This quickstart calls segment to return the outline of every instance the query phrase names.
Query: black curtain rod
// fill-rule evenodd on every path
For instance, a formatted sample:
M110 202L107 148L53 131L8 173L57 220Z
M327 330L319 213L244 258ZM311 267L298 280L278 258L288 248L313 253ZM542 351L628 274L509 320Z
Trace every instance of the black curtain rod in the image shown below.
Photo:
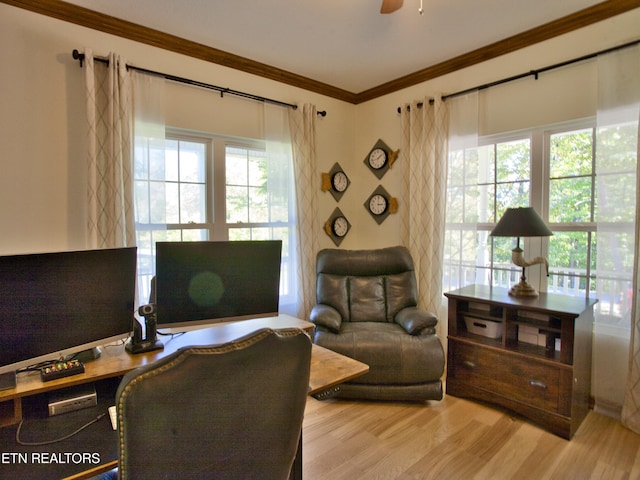
M443 96L440 98L444 101L448 99L467 94L476 91L482 90L499 85L531 76L538 80L539 74L555 69L594 58L600 55L606 54L615 51L634 46L640 43L640 38L633 41L593 53L555 64L495 81L487 83ZM398 114L402 112L402 107L397 107ZM416 104L419 108L423 106L422 102ZM428 102L433 105L433 99ZM406 109L411 109L408 105Z
M171 81L177 82L212 90L220 92L220 95L228 94L262 102L288 107L293 109L297 109L297 105L284 102L248 93L235 90L177 76L130 65L127 65L127 69L134 70L143 73L159 76ZM72 53L74 59L79 61L80 67L82 67L85 58L85 54L80 52L75 48ZM100 62L108 64L109 60L105 58L94 56L94 60ZM317 111L318 116L325 117L327 113L326 111Z

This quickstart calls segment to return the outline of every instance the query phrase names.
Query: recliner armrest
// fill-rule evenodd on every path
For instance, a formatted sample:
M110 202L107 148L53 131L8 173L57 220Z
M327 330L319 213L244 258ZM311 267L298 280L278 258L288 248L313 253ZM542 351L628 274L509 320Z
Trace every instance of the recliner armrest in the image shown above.
M317 304L312 309L310 315L310 321L317 326L324 327L334 333L338 333L342 322L342 318L339 312L334 308L325 304Z
M399 311L395 318L395 322L404 328L410 335L417 335L429 328L435 334L435 327L439 321L433 313L418 309L418 307L408 307Z

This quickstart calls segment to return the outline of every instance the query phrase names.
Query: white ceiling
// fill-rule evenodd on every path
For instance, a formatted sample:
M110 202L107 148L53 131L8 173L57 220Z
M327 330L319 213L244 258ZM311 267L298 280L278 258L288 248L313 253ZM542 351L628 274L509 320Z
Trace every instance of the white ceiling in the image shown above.
M570 14L601 2L601 0L423 0L424 16L417 13L421 0L405 0L402 10L386 15L379 14L381 0L65 0L71 3L253 60L351 92L358 93Z

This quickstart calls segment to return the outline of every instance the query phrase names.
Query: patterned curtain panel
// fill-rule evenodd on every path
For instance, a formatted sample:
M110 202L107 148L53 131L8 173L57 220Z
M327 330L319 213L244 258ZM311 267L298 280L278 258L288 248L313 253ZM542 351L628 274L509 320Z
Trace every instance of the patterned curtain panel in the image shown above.
M94 61L92 51L88 48L85 52L85 80L86 108L89 135L87 163L88 179L88 209L87 240L89 248L113 248L135 245L132 173L132 155L131 146L133 125L130 80L126 67L126 62L118 56L110 53L108 65Z
M298 249L298 267L297 271L299 290L299 308L297 314L299 318L306 319L316 300L316 257L319 250L319 241L320 233L318 223L317 189L315 185L318 177L316 154L316 106L309 104L305 104L297 109L289 109L289 121L293 154L293 165L295 182Z
M447 175L447 156L448 120L447 107L439 97L431 102L427 99L403 107L401 117L403 137L401 153L403 157L403 190L408 201L407 208L402 209L401 226L401 242L409 249L414 261L418 286L420 306L435 313L442 321L447 317L442 301L442 284L445 220L445 199ZM437 329L443 329L446 322L440 321Z

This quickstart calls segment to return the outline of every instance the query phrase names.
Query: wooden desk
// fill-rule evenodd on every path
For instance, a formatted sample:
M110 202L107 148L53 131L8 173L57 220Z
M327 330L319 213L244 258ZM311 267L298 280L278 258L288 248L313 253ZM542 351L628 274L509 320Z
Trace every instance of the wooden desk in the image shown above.
M160 337L164 344L163 350L134 355L126 353L123 346L105 348L100 358L85 365L85 373L44 383L40 379L37 373L19 374L16 388L0 392L0 419L5 426L18 423L23 415L23 401L39 394L86 383L93 383L120 376L135 368L145 365L162 358L185 346L220 344L239 338L261 328L300 328L309 332L313 332L313 324L287 315L279 316L217 325L168 337ZM309 394L319 396L330 394L334 386L368 372L369 366L313 344L312 351ZM115 467L117 463L114 455L109 458L101 458L101 465L89 471L84 471L88 467L69 465L67 475L73 475L67 478L86 478ZM115 431L107 431L104 438L105 442L113 441L114 447L117 443ZM1 452L17 452L19 445L1 445ZM301 454L296 463L297 474L293 478L301 478ZM3 472L4 466L0 461L0 478L4 478ZM25 468L46 468L41 465L35 466L26 464ZM23 478L30 473L22 470ZM107 419L101 427L106 428ZM49 451L46 447L42 447L45 452Z

